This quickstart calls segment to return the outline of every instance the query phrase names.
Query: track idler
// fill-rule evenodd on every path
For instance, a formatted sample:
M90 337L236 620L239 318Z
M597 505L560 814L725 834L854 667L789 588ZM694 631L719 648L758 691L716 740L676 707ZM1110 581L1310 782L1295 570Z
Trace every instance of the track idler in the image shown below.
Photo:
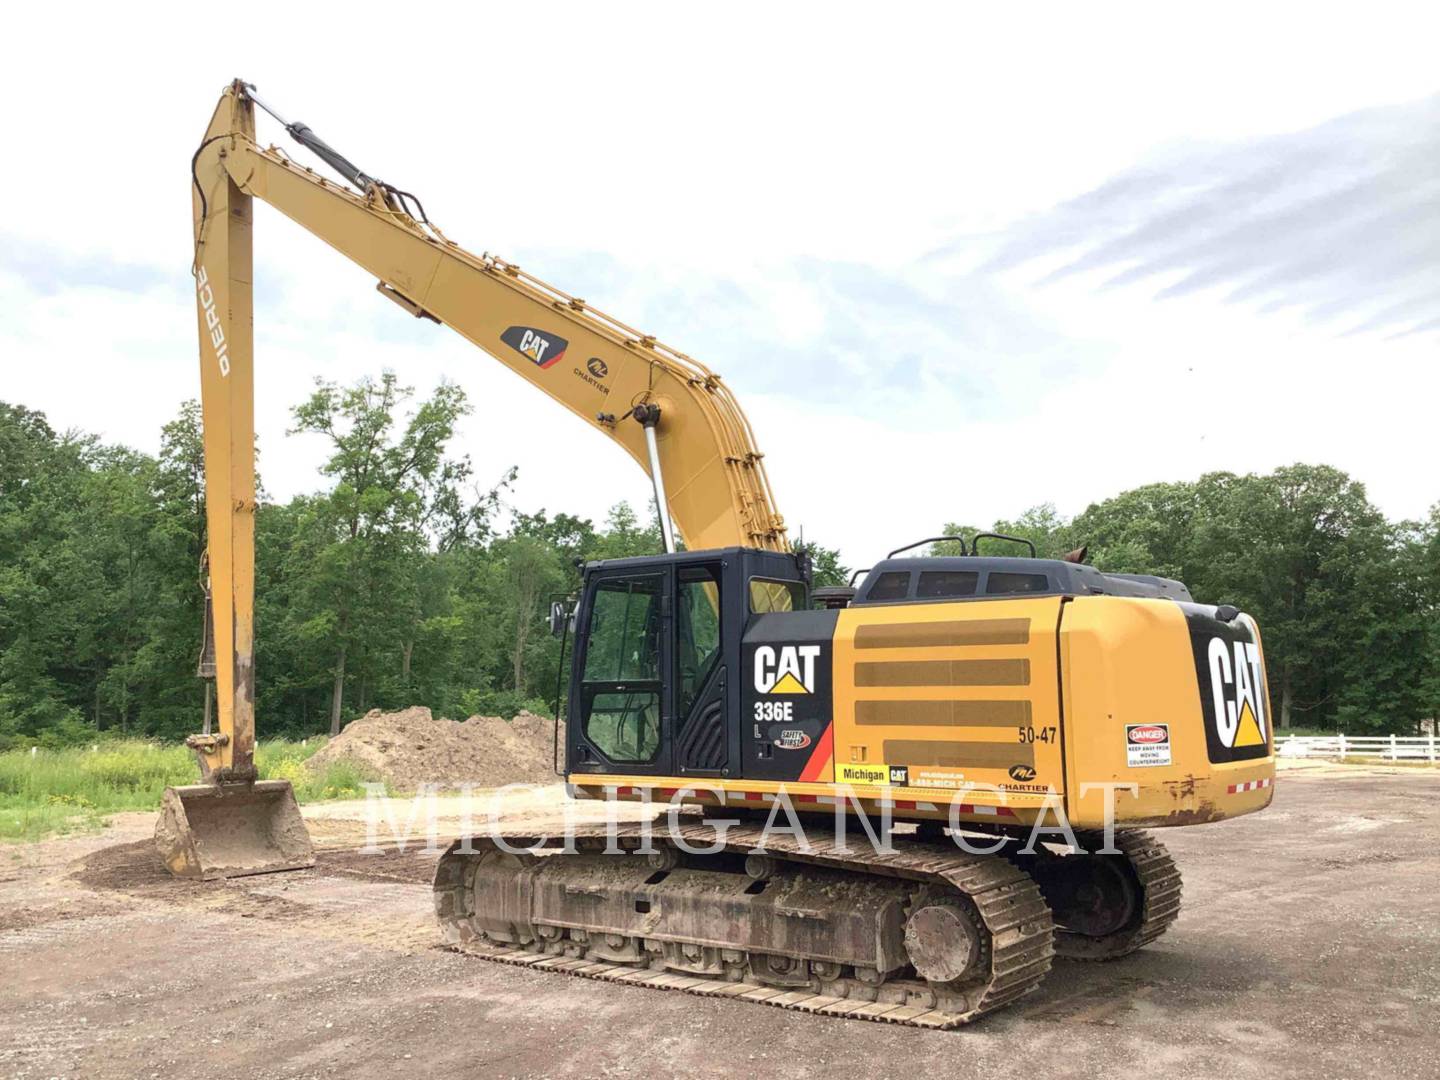
M1117 830L1113 839L1118 853L1100 854L1105 842L1102 832L1077 832L1076 838L1084 852L1056 853L1040 847L1033 855L1012 854L1012 861L1035 880L1052 911L1057 926L1055 954L1068 959L1096 961L1113 960L1131 953L1160 937L1180 915L1182 883L1180 874L1164 845L1143 830Z

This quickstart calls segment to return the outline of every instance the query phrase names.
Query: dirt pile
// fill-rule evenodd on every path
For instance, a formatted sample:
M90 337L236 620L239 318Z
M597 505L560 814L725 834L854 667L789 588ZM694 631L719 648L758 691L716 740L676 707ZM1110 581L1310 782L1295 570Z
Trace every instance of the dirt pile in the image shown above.
M428 783L451 789L467 782L478 787L495 787L518 782L549 784L557 781L551 763L553 728L551 720L522 711L511 722L499 717L474 716L462 722L433 718L429 708L413 707L392 714L374 710L347 725L342 732L308 760L314 770L342 760L353 762L368 773L383 778L395 791L413 791Z

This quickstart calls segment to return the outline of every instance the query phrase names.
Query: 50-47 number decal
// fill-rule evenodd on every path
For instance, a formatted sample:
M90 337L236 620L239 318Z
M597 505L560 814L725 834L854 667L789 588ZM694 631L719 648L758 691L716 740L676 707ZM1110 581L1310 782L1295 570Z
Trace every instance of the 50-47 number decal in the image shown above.
M1038 742L1047 744L1057 741L1057 726L1041 727L1037 728L1033 726L1022 726L1017 728L1018 734L1018 742L1024 744L1031 744Z

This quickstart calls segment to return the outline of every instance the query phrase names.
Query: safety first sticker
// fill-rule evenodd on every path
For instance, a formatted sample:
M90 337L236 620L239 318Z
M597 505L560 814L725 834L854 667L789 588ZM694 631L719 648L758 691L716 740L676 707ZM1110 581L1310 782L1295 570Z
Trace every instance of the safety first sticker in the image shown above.
M1166 766L1173 764L1168 724L1126 725L1127 763L1129 767L1143 767Z

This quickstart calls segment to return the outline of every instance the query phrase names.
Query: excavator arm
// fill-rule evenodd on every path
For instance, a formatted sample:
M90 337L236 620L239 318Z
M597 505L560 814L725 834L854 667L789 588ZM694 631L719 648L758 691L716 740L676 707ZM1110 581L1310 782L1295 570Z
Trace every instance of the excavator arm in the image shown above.
M253 87L237 80L224 91L192 163L196 301L200 332L209 565L216 662L217 733L190 738L210 788L255 784L253 626L255 528L252 215L255 198L268 203L377 277L377 290L412 315L449 326L625 449L654 480L666 546L672 550L671 519L690 550L738 545L788 551L783 520L775 509L762 459L747 420L724 382L706 367L493 255L475 256L449 240L430 222L417 198L363 172L303 124L286 122L256 96ZM338 184L255 140L257 104L352 185Z
M254 141L254 91L238 81L226 90L196 161L197 277L249 277L249 256L224 235L223 218L206 204L238 194L234 209L245 217L230 226L248 233L249 200L264 200L376 276L378 290L410 313L451 327L623 447L648 472L652 470L644 435L646 409L636 421L637 406L659 407L657 439L671 514L688 547L699 549L739 544L771 550L786 550L783 522L776 511L750 425L723 381L696 360L667 347L493 255L475 256L444 237L425 217L418 200L361 172L301 124L286 124L288 130L365 190L358 193L322 177L273 148L263 149ZM217 368L213 335L201 337ZM238 323L240 311L231 310L228 320Z

